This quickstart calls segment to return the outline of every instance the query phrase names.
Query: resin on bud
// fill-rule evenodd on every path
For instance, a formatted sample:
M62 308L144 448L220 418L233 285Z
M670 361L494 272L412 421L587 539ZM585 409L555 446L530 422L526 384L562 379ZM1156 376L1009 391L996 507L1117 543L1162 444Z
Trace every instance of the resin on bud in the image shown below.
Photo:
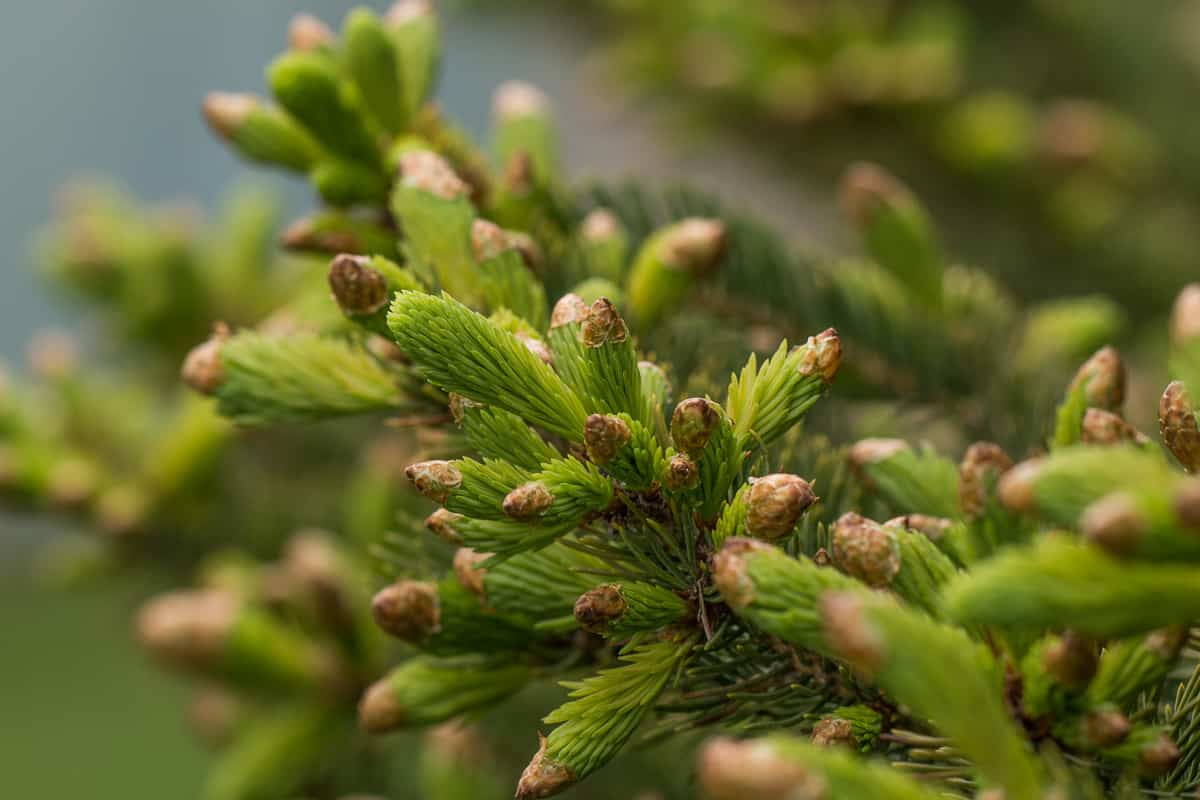
M423 495L440 504L444 504L453 492L462 485L463 475L452 462L441 460L433 460L414 464L407 467L405 471L406 476Z
M411 643L420 643L438 630L440 622L440 613L437 586L431 582L403 581L381 589L372 600L372 614L378 626L391 635Z
M1087 401L1088 406L1114 412L1119 412L1124 401L1126 382L1126 371L1124 363L1118 351L1111 347L1106 346L1095 353L1079 368L1070 386L1070 392L1082 388Z
M221 348L230 337L229 328L222 323L217 323L210 338L192 349L185 358L181 368L181 376L184 382L195 391L205 395L213 395L220 387L224 378L224 372L221 360Z
M529 521L540 517L554 503L554 497L544 483L540 481L531 481L515 488L505 496L502 505L504 513L514 519L521 521Z
M715 403L700 397L693 397L681 401L676 407L672 415L670 427L670 434L677 448L690 455L694 456L704 450L712 434L720 424L721 418L720 410Z
M600 467L612 460L621 448L629 442L632 434L628 424L618 417L610 415L592 414L587 418L584 431L584 441L588 458Z
M817 499L808 482L798 476L779 473L751 479L745 498L746 510L746 530L749 535L769 540L780 538L790 534L800 517Z
M838 568L872 587L879 588L889 585L901 569L900 550L895 531L884 527L853 512L847 512L835 522L832 538L832 559Z
M1173 381L1166 388L1159 402L1159 423L1161 436L1165 445L1188 472L1195 472L1200 466L1200 428L1190 396L1184 384L1179 381Z

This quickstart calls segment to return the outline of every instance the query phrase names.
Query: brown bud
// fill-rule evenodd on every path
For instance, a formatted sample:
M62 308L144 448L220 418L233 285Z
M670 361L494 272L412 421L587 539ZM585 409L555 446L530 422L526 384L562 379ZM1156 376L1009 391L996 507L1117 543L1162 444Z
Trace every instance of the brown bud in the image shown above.
M610 343L617 343L625 341L629 334L626 324L613 304L607 298L601 297L594 302L582 323L581 336L584 345L588 347L597 347Z
M513 195L522 196L528 195L535 187L535 175L533 159L527 150L518 150L512 153L504 165L503 174L503 184L506 190Z
M832 538L832 555L834 563L840 570L875 588L886 587L900 571L901 561L898 541L894 530L886 528L853 512L847 512L835 522Z
M348 254L340 254L331 261L328 276L329 284L336 302L342 311L349 314L368 314L376 311L386 305L389 299L388 284L383 275L369 266L370 258Z
M569 293L560 298L555 305L551 315L550 326L551 330L565 325L582 322L589 315L589 307L577 294Z
M826 718L817 722L813 729L812 740L813 744L824 747L830 747L840 745L856 748L857 744L852 722L848 720L837 718Z
M1131 729L1131 724L1128 718L1117 709L1098 709L1087 714L1082 722L1084 737L1097 748L1108 748L1118 745L1128 737Z
M456 552L453 558L453 569L459 583L474 594L481 597L485 595L485 581L487 570L479 566L490 558L492 554L479 552L467 547L460 547Z
M432 151L422 150L412 150L401 155L399 161L399 171L402 185L423 191L445 200L454 200L468 196L471 189L454 171L447 161Z
M608 240L622 233L621 223L614 213L604 208L596 208L586 215L580 226L580 236L587 242L600 242Z
M467 411L474 408L482 408L483 404L479 403L459 394L453 392L449 394L448 405L452 418L457 425L461 426L465 420Z
M525 117L543 115L547 113L550 105L547 97L541 89L527 82L513 80L501 84L493 93L493 114L499 121L508 121Z
M462 485L462 474L452 462L443 460L432 460L409 465L405 471L406 476L421 493L435 502L444 504L452 493Z
M841 181L839 197L843 212L855 227L861 229L870 224L872 219L879 208L904 202L911 197L909 190L899 181L884 169L872 163L858 162L850 166Z
M1137 767L1140 775L1151 778L1163 776L1172 770L1178 762L1181 754L1175 742L1166 734L1162 734L1142 748L1138 755Z
M1088 408L1082 418L1081 439L1083 443L1095 445L1111 445L1130 442L1140 445L1148 443L1149 439L1143 434L1116 414L1098 408Z
M394 730L403 726L406 714L386 677L369 686L360 700L358 708L359 727L363 730L370 733L382 733Z
M719 409L714 403L702 397L693 397L681 401L676 407L672 416L670 431L673 441L678 449L692 455L702 452L721 420Z
M288 540L285 549L283 565L288 574L304 585L324 594L340 594L345 588L345 571L343 558L327 532L311 529L297 532Z
M438 630L440 625L440 611L437 587L435 583L406 580L386 587L378 592L372 600L372 614L379 627L388 633L409 643L421 643Z
M1003 505L1011 510L1025 512L1033 511L1036 506L1035 485L1038 473L1043 465L1040 459L1030 459L1019 463L1002 475L997 485L997 496Z
M694 487L699 479L699 471L694 461L685 454L676 454L668 461L666 479L667 487L673 491L680 491Z
M502 504L502 508L505 514L514 519L522 521L532 520L540 516L553 504L554 498L544 483L537 481L531 481L515 488L506 495Z
M553 365L553 355L550 349L541 339L522 333L518 333L514 335L528 350L536 356L544 363L551 366Z
M953 520L921 514L909 514L889 519L884 523L884 527L893 528L899 528L918 532L924 535L931 541L936 542L943 538L948 530L954 525Z
M619 417L600 414L592 414L585 420L584 439L588 457L594 463L602 466L612 460L620 449L629 442L632 434L628 425Z
M507 250L511 249L508 233L502 228L494 223L483 219L474 219L471 228L471 243L474 256L477 261L482 262L495 258Z
M751 480L749 488L745 496L746 510L746 530L750 535L768 540L780 538L789 534L804 511L812 505L817 499L807 481L797 476L789 474L773 474Z
M730 738L715 738L707 743L700 751L697 771L698 779L707 796L713 800L828 800L827 785L819 775L809 773L799 763L779 757L769 742L761 740L741 742Z
M696 274L708 273L724 256L727 246L726 229L724 223L717 219L688 218L673 225L666 233L661 244L661 260L666 266Z
M1200 469L1200 430L1190 396L1184 384L1179 381L1173 381L1166 388L1159 402L1159 421L1161 437L1166 446L1188 472L1194 472Z
M990 442L975 442L967 448L959 468L959 493L961 505L968 517L977 517L985 510L989 491L1000 476L1013 466L1013 462L999 446Z
M425 526L438 537L451 544L461 544L462 538L460 533L455 526L463 519L462 515L451 512L443 508L439 508L428 516L425 521Z
M526 233L518 231L507 231L508 247L517 251L526 266L536 271L542 264L544 260L544 254L539 244L533 237Z
M1143 644L1145 648L1164 661L1173 661L1177 658L1189 636L1189 630L1186 626L1178 625L1155 630L1146 635Z
M1200 336L1200 283L1193 283L1184 287L1175 300L1172 311L1170 323L1171 342L1178 345Z
M336 34L322 21L309 13L299 13L292 17L288 27L288 44L290 49L297 51L310 51L331 46L336 43Z
M736 611L743 609L753 601L755 593L755 587L746 570L746 558L753 553L768 550L773 546L751 539L738 537L734 537L726 540L720 551L713 558L713 569L714 583L727 604Z
M904 440L889 438L866 438L857 442L849 449L848 458L852 467L860 471L863 467L876 464L889 459L898 453L909 450L909 446Z
M241 93L210 92L205 97L202 104L202 113L210 128L222 139L229 140L235 135L250 114L260 106L260 100L251 94Z
M1094 502L1085 509L1080 518L1080 528L1087 538L1111 554L1119 556L1130 555L1136 550L1138 543L1146 533L1147 522L1134 497L1128 493L1117 491Z
M573 771L564 765L552 761L546 756L547 741L545 737L539 735L539 750L521 774L516 793L516 800L536 800L557 794L575 783L577 779Z
M1072 630L1067 630L1047 646L1042 655L1042 667L1060 684L1071 689L1083 689L1092 679L1098 667L1099 649L1097 642Z
M210 338L192 349L185 358L181 368L181 376L184 382L195 391L205 395L212 395L219 389L224 377L220 355L221 349L230 336L228 328L222 323L217 323Z
M1182 482L1176 490L1173 500L1173 508L1180 521L1186 526L1196 531L1200 531L1200 478L1193 478Z
M625 613L627 605L617 584L597 587L581 595L577 600L574 607L574 617L581 627L588 631L599 634L603 633L609 623L617 620Z
M815 336L809 337L805 345L806 349L798 369L803 376L820 375L825 383L831 383L840 367L842 356L842 347L839 336L834 328L828 328Z
M1088 406L1110 411L1119 411L1124 401L1126 381L1126 370L1121 356L1114 348L1106 346L1095 353L1079 368L1071 384L1072 391L1083 385Z
M822 596L819 602L819 611L825 638L831 649L855 668L867 674L875 672L882 664L886 654L885 645L878 632L873 629L865 616L861 596L851 592L828 592Z
M281 233L279 238L283 248L294 251L305 251L325 253L354 252L363 252L367 247L361 236L349 230L326 229L320 224L318 214L299 218L290 224Z
M155 655L172 664L183 667L204 667L216 663L221 658L228 635L235 622L239 607L237 598L228 592L217 590L173 592L155 597L142 606L137 617L137 634L142 645Z

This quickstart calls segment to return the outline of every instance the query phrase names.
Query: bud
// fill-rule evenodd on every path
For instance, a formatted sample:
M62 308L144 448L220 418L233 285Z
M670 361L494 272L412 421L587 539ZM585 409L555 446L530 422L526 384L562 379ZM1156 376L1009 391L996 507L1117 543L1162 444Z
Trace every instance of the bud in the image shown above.
M867 227L878 210L886 206L912 201L912 196L908 189L888 172L874 164L863 162L852 164L843 177L840 185L839 198L843 212L855 227L862 229Z
M433 9L429 0L397 0L388 10L385 14L384 20L389 26L398 27L413 21L433 14Z
M857 741L854 734L853 723L848 720L837 718L826 718L817 722L813 729L812 740L813 744L824 747L843 745L853 748L857 748Z
M440 504L444 504L452 493L462 485L462 474L452 462L441 460L431 460L410 465L405 470L406 476L419 491L428 498Z
M699 781L707 796L714 800L744 800L749 797L758 800L824 800L829 797L825 782L820 776L809 773L800 764L780 758L768 742L756 741L741 742L727 738L717 738L708 742L700 752L697 772Z
M1170 322L1170 332L1172 344L1180 345L1200 335L1200 283L1192 283L1183 288L1174 302Z
M370 261L369 257L347 254L340 254L331 261L328 278L329 284L336 302L344 313L357 315L373 313L386 305L389 300L388 282L383 275L369 266Z
M524 346L544 363L552 367L554 361L552 352L546 344L540 339L521 333L516 333L516 338L521 341Z
M1118 351L1107 345L1095 353L1079 368L1070 386L1071 392L1083 385L1088 406L1111 411L1119 411L1124 401L1126 378L1125 366Z
M222 346L230 336L228 327L223 323L218 322L214 327L213 334L208 340L192 349L185 358L181 370L181 375L184 382L194 390L205 395L212 395L220 388L224 377L220 354Z
M502 509L507 516L520 521L527 521L535 519L543 513L553 504L554 498L544 483L537 481L531 481L512 490L505 497L502 504Z
M959 495L962 508L968 517L978 517L985 509L989 490L997 479L1014 465L1010 457L996 444L989 442L975 442L968 447L959 468Z
M752 539L736 537L726 540L720 551L713 557L713 569L714 583L728 605L736 611L743 609L754 601L755 589L754 585L747 573L746 558L753 553L771 549L771 545Z
M565 325L582 322L589 314L589 309L586 303L576 294L567 294L558 300L552 311L550 323L551 330Z
M1087 408L1082 420L1081 439L1083 443L1095 445L1112 445L1127 442L1144 445L1150 441L1147 437L1119 416L1111 412L1096 408Z
M894 531L886 528L853 512L848 512L839 518L835 524L832 536L832 555L835 565L842 571L875 588L886 587L899 572L901 567L899 545Z
M948 530L954 525L953 520L921 514L909 514L888 519L884 524L886 528L898 528L915 531L924 534L931 542L936 542L943 538Z
M799 366L800 373L805 376L820 375L824 383L831 383L840 367L842 356L842 348L839 336L834 328L828 328L815 336L808 339L804 356Z
M1179 761L1181 754L1175 742L1166 734L1162 734L1143 747L1139 753L1137 764L1139 773L1145 777L1160 777L1171 771Z
M477 261L482 262L490 260L512 248L508 233L498 225L487 220L477 218L471 224L471 243L474 256Z
M411 188L426 192L444 200L456 200L470 195L470 187L456 174L447 161L432 151L424 150L410 150L399 156L399 171L402 185Z
M431 582L403 581L384 588L376 594L372 601L372 614L379 627L391 635L411 643L422 642L438 630L440 623L440 612L437 586Z
M593 463L602 466L612 460L623 446L629 442L632 434L628 425L619 417L600 414L592 414L585 420L584 439L588 457Z
M1111 554L1119 556L1130 555L1136 550L1138 543L1146 533L1147 522L1134 497L1126 492L1114 492L1094 502L1085 509L1080 518L1080 528L1087 538Z
M602 634L609 623L619 619L626 611L627 605L617 585L605 585L590 590L579 597L574 605L574 617L582 628L593 633Z
M668 267L696 274L708 273L724 256L727 246L726 227L719 219L687 218L670 227L661 244L661 261Z
M466 418L467 412L471 409L483 408L483 405L462 395L453 392L449 394L448 403L448 407L455 424L461 426Z
M1190 479L1181 483L1175 492L1173 500L1173 507L1176 515L1184 525L1195 530L1200 530L1200 479Z
M667 487L673 491L680 491L694 487L699 479L699 471L693 460L685 454L676 454L668 461L666 481Z
M588 347L599 347L609 343L619 343L625 341L629 335L627 327L617 310L607 298L601 297L593 303L582 323L581 336L584 345Z
M202 104L202 112L205 119L214 132L224 140L233 140L251 114L261 106L260 100L252 94L240 93L210 92L205 97Z
M772 474L759 478L752 478L746 496L746 530L750 535L768 540L780 538L790 534L799 518L817 500L807 481L797 476L789 474Z
M440 507L426 518L425 525L430 531L448 543L456 545L461 544L462 538L455 525L464 518L461 515Z
M1173 381L1166 388L1159 402L1159 423L1161 436L1165 445L1188 472L1195 472L1200 466L1200 429L1189 394L1184 384L1179 381Z
M1131 724L1128 718L1116 708L1094 710L1086 715L1082 723L1084 737L1097 748L1108 748L1118 745L1127 738L1131 730Z
M619 220L614 213L605 208L596 208L589 212L585 217L580 226L580 236L587 242L600 242L608 240L623 233L623 228Z
M212 92L205 96L202 106L202 112L208 125L218 137L235 148L240 155L253 161L280 166L296 171L306 171L312 169L322 156L320 149L305 130L294 120L277 109L266 105L253 94Z
M242 716L242 711L237 697L231 692L217 686L207 686L195 692L189 700L187 712L187 719L189 727L204 744L216 748L227 744L236 733L237 726Z
M493 97L493 113L499 121L508 121L524 117L548 114L550 104L544 92L532 84L521 81L509 81L500 85L496 90Z
M400 728L405 722L405 711L392 687L389 679L385 677L369 686L361 698L358 708L358 716L360 728L368 733L382 733Z
M1098 644L1093 640L1072 630L1067 630L1047 646L1042 654L1042 667L1060 684L1071 689L1082 689L1091 681L1097 670L1099 654Z
M517 251L526 266L536 270L544 260L543 251L535 239L527 233L516 231L506 231L508 247Z
M869 674L877 670L882 663L885 655L885 644L877 632L873 630L864 615L863 600L858 594L846 592L829 592L822 596L819 603L819 611L825 638L830 648L856 669Z
M354 224L345 218L328 214L312 214L297 219L288 225L280 234L279 239L282 246L288 250L326 253L351 252L363 252L372 249L367 241L356 228Z
M1013 511L1030 512L1035 509L1036 499L1034 490L1037 477L1042 465L1040 459L1030 459L1016 465L1002 475L997 485L997 495L1002 504Z
M888 459L900 452L910 449L908 444L903 440L890 438L865 438L852 445L849 451L848 456L851 465L857 469L879 463Z
M672 415L670 434L677 448L686 453L694 455L704 450L713 432L721 422L720 412L715 404L705 398L693 397L681 401L676 407Z
M148 601L139 611L136 622L138 639L150 652L170 663L185 667L205 667L219 660L223 652L226 638L234 624L238 609L238 601L232 594L218 590L201 591L178 591L159 596Z
M539 750L521 774L516 793L516 800L535 800L557 794L578 781L572 770L564 765L552 761L546 756L547 739L539 734Z
M288 44L290 49L301 51L310 51L333 46L336 42L336 34L322 21L309 13L299 13L292 18L288 27Z
M467 547L460 547L456 552L453 558L453 569L459 583L474 594L481 597L485 595L485 588L484 581L487 571L479 566L490 558L492 554L479 552Z

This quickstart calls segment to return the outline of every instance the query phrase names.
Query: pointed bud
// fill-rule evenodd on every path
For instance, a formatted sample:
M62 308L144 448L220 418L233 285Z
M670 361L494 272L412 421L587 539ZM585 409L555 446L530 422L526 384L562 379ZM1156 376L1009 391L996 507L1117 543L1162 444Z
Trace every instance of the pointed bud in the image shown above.
M300 51L310 51L330 47L336 44L336 34L322 21L309 13L299 13L292 18L288 27L288 44L290 49Z
M1146 533L1148 524L1134 497L1127 492L1114 492L1094 502L1085 509L1080 518L1080 528L1086 538L1111 554L1118 556L1131 555Z
M976 442L968 447L959 468L959 492L960 502L965 513L970 519L979 516L985 509L989 491L1001 475L1014 466L1010 457L996 444L989 442Z
M1016 465L1002 475L997 485L997 496L1003 505L1013 511L1030 512L1036 508L1036 499L1034 490L1037 477L1042 465L1041 459L1029 459Z
M1126 370L1121 356L1114 348L1106 346L1095 353L1079 368L1071 384L1072 391L1081 386L1085 386L1084 392L1088 406L1111 411L1119 411L1124 401L1126 381Z
M717 406L709 400L699 397L693 397L681 401L676 407L672 415L670 434L677 448L686 453L693 455L703 451L715 429L719 426L721 419L720 412Z
M797 476L789 474L773 474L758 478L752 478L745 497L746 511L746 530L750 535L768 540L780 538L790 534L800 517L817 499L807 481Z
M842 356L842 347L839 336L834 328L828 328L817 335L808 339L804 357L799 366L799 370L802 375L820 375L825 384L832 382L840 367Z
M588 457L595 465L602 466L612 460L620 449L629 442L632 434L628 425L619 417L600 414L592 414L585 420L584 439Z
M461 534L456 527L457 523L463 519L462 515L452 512L440 507L426 518L425 525L430 531L448 543L456 545L461 544L462 539Z
M1128 736L1132 727L1128 718L1117 709L1098 709L1087 714L1082 722L1084 737L1096 747L1102 749L1116 746L1125 740Z
M432 460L414 464L407 467L405 471L406 476L419 491L428 498L440 504L444 504L452 493L462 485L462 474L452 462L441 460Z
M1166 388L1159 402L1159 423L1161 436L1165 445L1179 461L1190 473L1200 469L1200 428L1188 391L1181 381L1173 381Z
M543 482L533 481L524 484L510 491L505 497L502 504L502 509L507 516L520 521L526 521L535 519L543 514L553 504L554 498Z
M696 274L708 273L724 256L727 246L726 229L724 223L717 219L689 218L675 224L669 229L661 243L661 261L668 267Z
M222 323L217 323L210 338L192 349L185 358L181 368L181 376L184 382L195 391L205 395L212 395L219 389L223 381L224 375L220 354L223 346L230 336L228 328Z
M565 295L557 301L552 311L550 325L551 330L568 324L581 323L589 314L589 306L577 295L572 293Z
M623 228L619 220L613 212L605 208L596 208L587 214L581 224L580 235L587 242L602 242L623 234Z
M383 733L400 728L405 723L405 711L392 687L389 679L385 677L370 685L364 693L358 704L358 718L360 728L369 733Z
M667 487L673 491L680 491L692 488L699 482L699 471L694 461L685 454L676 454L668 461L666 481Z
M1081 441L1086 444L1099 445L1111 445L1129 442L1139 445L1145 445L1150 441L1147 437L1119 416L1111 412L1096 408L1088 408L1082 420L1081 433Z
M868 674L875 672L883 662L886 653L885 644L877 631L873 630L865 617L862 597L855 593L847 592L829 592L822 596L819 602L819 611L825 638L831 649L856 669Z
M1166 734L1162 734L1142 748L1138 755L1137 765L1139 774L1145 777L1160 777L1170 772L1178 762L1181 756L1180 750L1173 740Z
M854 734L853 723L848 720L837 718L826 718L817 722L813 729L811 741L816 745L821 747L848 746L852 748L857 748L857 740Z
M252 94L240 93L210 92L205 97L202 103L202 112L206 121L215 134L227 141L232 139L242 127L251 114L261 106L260 100Z
M485 593L484 581L487 571L479 566L490 558L491 554L476 551L466 547L460 547L456 552L453 558L453 567L457 580L462 586L478 596L483 597Z
M493 113L498 120L505 121L531 116L543 115L548 113L550 105L547 97L543 91L530 83L515 80L503 83L496 90L493 96Z
M754 600L755 588L747 573L746 558L753 553L772 549L772 546L753 539L735 537L726 540L720 551L713 558L713 570L714 582L726 603L736 611L742 610Z
M918 532L924 534L931 542L938 542L954 524L952 520L944 518L921 514L909 514L888 519L884 524L886 528L899 528Z
M539 750L521 774L515 796L517 800L536 800L557 794L577 782L577 778L571 769L548 758L546 754L547 744L546 737L539 735Z
M608 624L619 619L626 612L627 604L617 585L605 585L590 590L579 597L574 605L574 615L576 620L584 630L598 634L603 633Z
M372 614L378 626L391 635L411 643L420 643L438 630L440 623L440 612L437 586L431 582L403 581L381 589L372 600Z
M1060 684L1070 689L1082 689L1092 680L1098 667L1099 647L1097 642L1072 630L1068 630L1047 646L1042 655L1042 667Z
M347 314L359 315L373 313L389 303L389 293L387 279L380 273L369 266L370 261L369 257L341 253L330 262L328 281L334 297L340 309Z
M455 200L466 197L470 194L470 188L454 171L447 161L432 151L424 150L411 150L402 154L399 159L399 171L402 185L423 191L445 200Z
M593 303L582 323L581 336L584 345L588 347L599 347L606 344L623 342L629 337L628 328L617 310L607 298L601 297Z
M1171 314L1170 327L1171 342L1178 345L1200 336L1200 283L1193 283L1184 287L1175 300Z
M875 588L886 587L899 572L901 567L899 544L894 531L886 528L853 512L847 512L835 522L832 538L832 555L834 563L840 570Z
M749 741L743 742L728 738L718 738L710 741L700 751L697 772L699 782L707 796L713 800L822 800L828 797L827 785L820 776L807 772L800 764L779 757L767 741Z

